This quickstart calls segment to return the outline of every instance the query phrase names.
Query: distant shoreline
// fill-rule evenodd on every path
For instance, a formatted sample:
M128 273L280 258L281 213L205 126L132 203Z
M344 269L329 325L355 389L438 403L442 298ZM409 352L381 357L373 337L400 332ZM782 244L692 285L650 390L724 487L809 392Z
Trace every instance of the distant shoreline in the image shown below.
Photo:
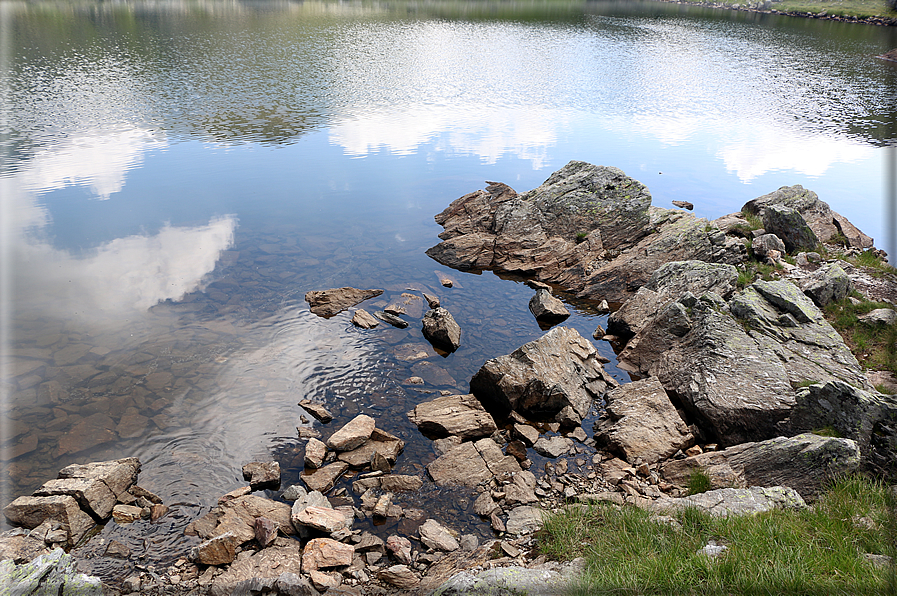
M739 11L807 18L825 20L830 20L849 23L883 26L897 26L897 16L893 17L876 16L866 17L859 17L844 15L827 14L823 11L819 13L800 11L786 11L752 6L748 3L742 4L730 4L708 0L658 0L663 2Z

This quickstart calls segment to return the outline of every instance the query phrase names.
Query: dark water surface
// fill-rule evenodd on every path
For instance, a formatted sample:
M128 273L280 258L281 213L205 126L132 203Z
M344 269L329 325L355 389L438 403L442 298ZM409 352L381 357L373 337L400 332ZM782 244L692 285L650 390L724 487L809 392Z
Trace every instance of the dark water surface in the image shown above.
M883 176L894 115L894 67L873 57L897 46L892 29L639 2L170 3L1 3L3 98L0 242L3 260L2 502L29 493L69 463L138 456L144 464L139 483L176 506L162 524L107 525L103 536L126 542L146 562L183 549L182 527L226 492L244 484L239 468L250 460L277 458L284 469L284 486L298 479L301 469L300 398L322 402L338 416L323 435L362 412L408 443L394 471L421 475L436 453L404 414L440 390L467 393L469 379L483 363L543 334L526 308L532 291L517 280L449 271L424 255L441 230L432 220L450 201L495 179L528 191L572 158L617 167L650 186L656 205L668 207L673 199L692 201L698 215L715 219L782 185L804 184L887 248ZM407 291L437 294L463 328L462 347L447 358L432 352L413 317L408 329L357 330L350 322L351 311L326 320L310 314L303 298L306 291L341 286L384 288L384 296L363 305L376 310ZM488 535L488 527L467 523L467 494L426 485L420 494L398 498L462 530ZM585 301L571 301L570 325L587 337L605 320ZM97 561L95 572L115 576L122 561ZM596 341L597 349L613 360L612 346ZM457 281L451 290L440 285L439 274ZM411 375L425 378L423 387L405 383ZM621 382L629 377L608 365Z

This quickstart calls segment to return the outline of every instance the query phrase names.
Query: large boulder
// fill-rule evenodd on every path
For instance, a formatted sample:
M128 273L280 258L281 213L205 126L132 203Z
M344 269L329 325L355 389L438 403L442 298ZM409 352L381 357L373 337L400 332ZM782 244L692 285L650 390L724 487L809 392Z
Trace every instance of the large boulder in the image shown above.
M47 520L59 522L66 535L67 544L74 546L95 525L95 521L88 514L81 510L78 503L74 497L67 495L54 495L50 496L19 496L2 510L9 523L29 529L35 529Z
M796 282L802 291L821 309L831 302L843 300L849 293L852 288L850 279L845 271L836 263L827 263L809 274L800 278Z
M693 438L657 378L648 378L623 385L609 392L606 397L607 405L601 419L595 423L595 439L608 446L611 450L621 454L628 462L633 463L638 459L651 464L670 457L677 451L689 447Z
M741 239L729 236L707 220L682 211L650 207L649 212L651 234L644 237L633 246L618 253L609 253L605 259L594 261L587 266L585 275L575 269L569 269L556 282L577 293L581 297L594 299L603 298L610 302L622 303L647 282L655 271L667 262L695 260L711 263L739 264L747 260L747 249Z
M796 393L796 403L790 414L788 425L792 432L801 432L829 428L841 436L856 441L866 464L876 468L893 471L897 463L897 397L863 390L840 381L831 381L799 389Z
M755 486L786 486L795 490L805 498L813 498L823 491L832 478L858 470L860 463L860 451L855 441L806 433L791 437L779 437L765 441L744 443L719 451L706 453L680 460L669 460L660 467L664 478L675 484L686 485L693 472L701 471L709 477L713 488L735 487L744 488Z
M819 242L815 234L798 211L789 207L773 204L766 207L762 214L764 229L769 233L773 234L782 240L787 251L792 253L803 250L814 251Z
M822 242L838 242L843 235L849 246L861 249L872 248L873 240L861 232L845 218L831 209L828 204L820 200L815 192L805 189L800 184L789 187L782 187L775 191L747 202L742 208L742 212L756 214L766 222L765 213L768 207L776 205L792 209L799 213L816 238ZM766 231L773 232L768 227Z
M536 340L525 344L510 354L487 361L470 381L470 390L485 406L506 413L512 410L533 416L555 416L560 420L582 420L587 414L594 400L604 394L607 389L618 384L604 369L595 346L572 328L557 327Z
M445 437L451 435L460 437L463 441L490 435L498 429L494 420L479 401L471 394L465 395L447 395L417 405L414 410L408 413L409 418L422 432L435 438Z
M302 550L299 542L279 537L272 545L257 552L249 550L241 552L233 563L213 580L208 593L214 596L229 596L240 593L250 594L249 588L253 579L259 588L264 582L271 588L273 593L301 594L311 596L319 594L305 579L300 579ZM294 591L279 591L277 587L282 585L300 589Z
M690 292L663 307L632 339L620 355L620 367L645 376L656 376L668 393L675 398L694 422L725 445L769 439L781 433L778 423L787 417L795 403L794 388L811 381L841 380L860 388L871 389L859 365L839 334L829 325L813 302L791 283L758 281L726 302L715 293L708 293L696 299Z

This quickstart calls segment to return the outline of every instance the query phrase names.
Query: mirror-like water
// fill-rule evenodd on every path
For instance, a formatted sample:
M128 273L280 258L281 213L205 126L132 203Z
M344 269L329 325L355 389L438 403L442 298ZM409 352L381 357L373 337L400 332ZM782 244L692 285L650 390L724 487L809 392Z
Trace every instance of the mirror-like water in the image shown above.
M270 3L1 4L3 96L0 244L3 260L2 501L29 493L68 463L137 456L144 462L140 483L176 506L164 523L133 530L110 523L103 531L151 562L183 547L182 527L226 492L244 484L239 468L251 459L279 459L287 486L302 470L300 426L300 398L322 402L337 415L329 430L364 412L408 444L394 471L425 476L422 467L436 456L431 443L409 424L405 413L440 390L467 393L469 379L486 360L542 335L526 306L533 292L519 281L447 271L423 254L441 231L432 218L452 200L495 179L528 191L572 158L617 167L650 186L656 206L691 200L697 214L711 219L738 210L745 201L787 184L809 187L888 249L882 201L884 161L894 119L894 67L873 57L897 46L889 29L647 3L528 2ZM463 327L462 348L445 358L429 347L414 316L408 329L357 330L349 321L351 311L326 320L310 314L303 298L306 291L341 286L384 288L384 295L364 305L379 309L405 292L437 294ZM463 495L426 486L399 502L459 525L470 507ZM606 320L581 301L571 301L571 325L587 337ZM123 564L99 561L95 571L114 576ZM439 274L457 281L451 290L440 286ZM613 360L612 346L596 341L600 351Z

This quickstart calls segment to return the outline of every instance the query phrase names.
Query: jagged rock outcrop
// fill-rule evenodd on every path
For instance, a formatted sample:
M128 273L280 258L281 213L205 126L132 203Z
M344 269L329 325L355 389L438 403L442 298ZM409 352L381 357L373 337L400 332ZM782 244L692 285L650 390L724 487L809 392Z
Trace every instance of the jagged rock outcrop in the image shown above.
M792 209L798 213L817 239L822 242L838 242L843 237L851 247L865 249L873 247L873 240L855 227L844 217L832 210L828 204L820 200L815 192L805 189L801 185L782 187L775 191L747 202L742 208L742 212L755 214L762 218L767 231L778 235L789 244L785 237L767 226L766 209L772 206L779 206ZM809 238L804 231L804 237Z
M506 413L511 410L535 416L555 416L559 422L581 422L588 412L594 399L598 398L609 388L619 384L604 369L595 346L572 328L556 327L537 340L525 344L510 354L487 361L470 381L470 390L485 406Z
M826 486L831 479L858 469L860 465L860 451L856 441L804 433L793 437L779 437L765 441L744 443L716 452L709 452L680 460L669 460L660 466L663 477L674 484L686 485L691 474L695 471L702 471L709 477L713 488L765 486L787 486L797 491L803 498L815 498Z
M444 241L426 252L442 264L459 269L489 269L533 275L540 280L555 282L585 297L621 302L645 282L656 268L667 261L691 258L719 262L740 263L746 256L746 250L739 240L729 238L705 220L675 209L652 208L648 189L618 169L572 161L549 177L540 187L520 195L505 184L490 183L486 190L468 194L455 201L435 218L446 229L439 237Z
M39 556L31 562L17 565L11 560L0 561L0 584L3 588L3 593L25 596L40 596L46 594L97 596L103 596L104 592L101 580L78 572L73 558L58 547L50 553Z
M679 275L658 278L650 295L645 291L636 298L645 308L625 307L621 310L642 312L644 323L620 354L620 366L644 376L656 376L666 390L701 428L715 436L724 445L768 439L781 434L777 424L787 417L795 403L794 388L808 380L819 381L842 380L860 388L871 389L856 360L839 335L825 320L813 302L791 283L758 281L736 294L727 302L715 292L692 293L684 282L687 265L676 265ZM685 291L674 301L666 301L680 291ZM636 317L617 317L624 322Z
M798 287L818 306L822 308L831 302L842 300L847 296L852 288L851 282L846 272L835 262L824 264L814 271L797 280Z

